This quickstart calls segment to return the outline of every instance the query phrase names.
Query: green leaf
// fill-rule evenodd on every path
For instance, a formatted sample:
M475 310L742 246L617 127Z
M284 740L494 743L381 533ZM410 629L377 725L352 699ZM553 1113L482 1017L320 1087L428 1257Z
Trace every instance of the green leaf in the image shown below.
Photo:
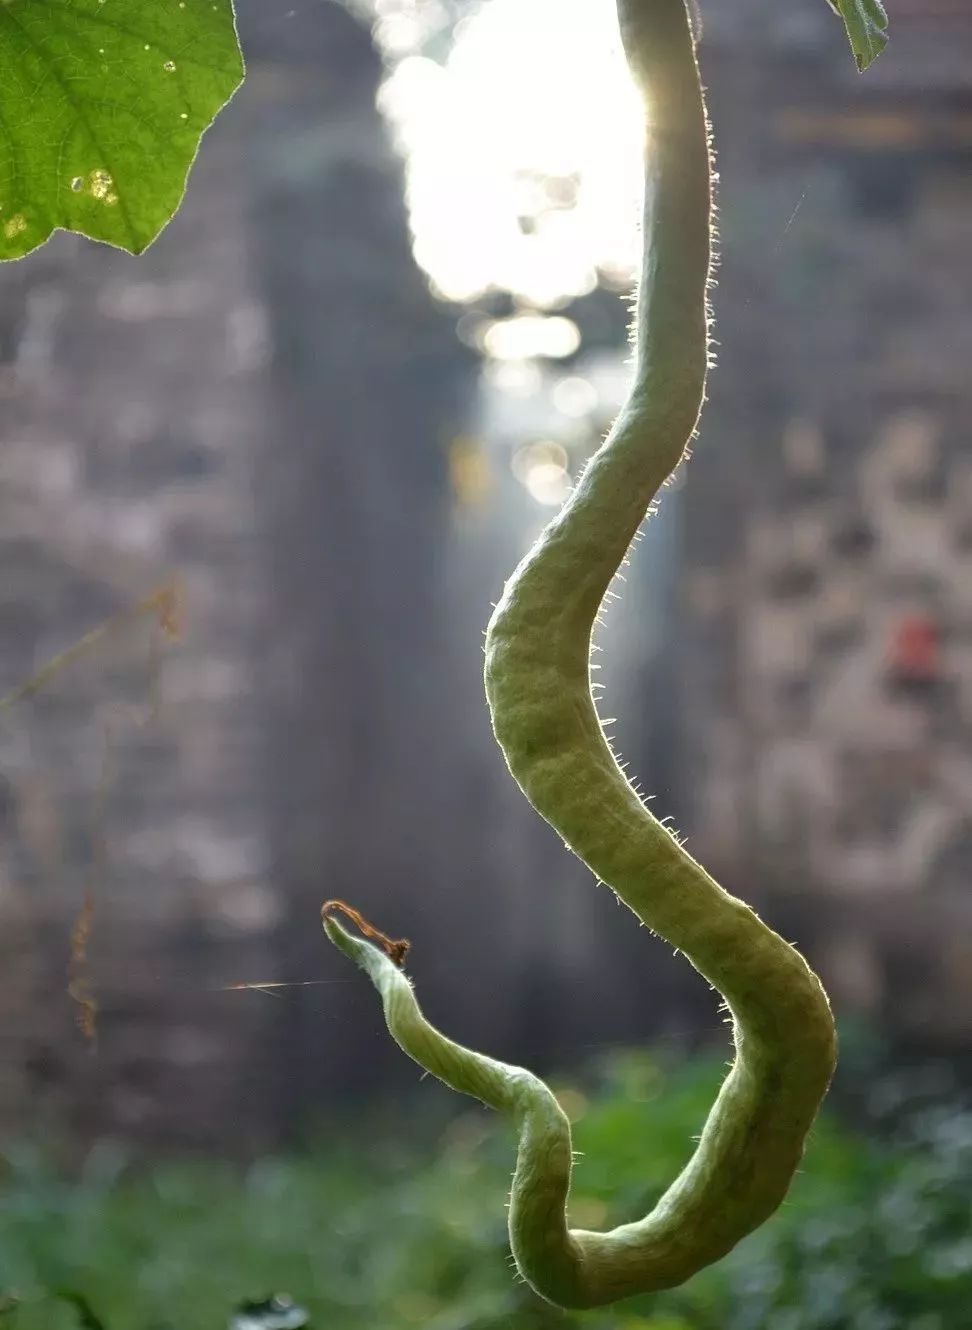
M53 1294L57 1300L73 1306L77 1314L78 1323L82 1330L106 1330L105 1324L93 1309L86 1296L76 1291L68 1289L59 1289Z
M830 5L842 17L859 70L864 71L884 49L888 41L887 33L888 17L881 0L829 0Z
M154 239L177 210L201 136L241 82L243 71L231 0L0 0L0 260L20 257L45 242L56 228L65 228L140 254Z

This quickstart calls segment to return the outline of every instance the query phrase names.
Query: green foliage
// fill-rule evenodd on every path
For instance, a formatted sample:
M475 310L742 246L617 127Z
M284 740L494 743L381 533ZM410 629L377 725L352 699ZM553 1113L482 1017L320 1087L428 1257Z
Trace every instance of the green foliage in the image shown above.
M84 1295L73 1290L62 1290L55 1291L54 1298L55 1302L66 1303L74 1309L78 1326L82 1330L106 1330L104 1323L91 1306L88 1300Z
M230 0L0 0L0 260L21 257L46 241L56 227L76 231L138 254L150 244L178 208L201 135L240 83L243 71Z
M828 0L834 10L842 17L859 70L863 71L883 50L887 44L888 16L880 0Z
M118 1153L105 1145L92 1152L77 1183L67 1185L31 1150L8 1154L0 1228L0 1290L19 1295L19 1307L0 1319L5 1330L79 1330L78 1313L44 1291L69 1289L107 1330L224 1330L245 1298L260 1302L285 1289L310 1315L309 1330L572 1330L952 1330L968 1323L972 1297L972 1253L967 1200L972 1188L972 1113L934 1094L915 1100L918 1078L911 1073L872 1083L869 1134L853 1133L826 1112L814 1132L804 1168L781 1212L723 1261L680 1288L592 1313L563 1313L541 1302L506 1270L503 1207L513 1155L509 1137L487 1113L471 1112L428 1128L427 1147L418 1159L395 1143L394 1128L411 1110L398 1104L394 1123L371 1122L337 1138L332 1132L307 1159L265 1159L243 1171L227 1164L182 1163L128 1176ZM644 1212L688 1156L724 1068L710 1059L673 1068L640 1053L613 1058L593 1091L558 1086L580 1151L572 1209L574 1223L600 1225ZM874 1139L874 1115L880 1115L883 1137ZM416 1113L427 1114L427 1087Z

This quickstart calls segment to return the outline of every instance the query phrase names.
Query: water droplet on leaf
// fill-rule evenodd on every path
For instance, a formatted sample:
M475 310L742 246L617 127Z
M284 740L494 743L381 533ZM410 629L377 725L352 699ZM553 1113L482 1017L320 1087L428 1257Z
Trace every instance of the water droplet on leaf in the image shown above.
M115 190L113 178L107 170L100 168L92 171L88 178L88 187L91 194L95 199L110 206L118 203L118 196Z

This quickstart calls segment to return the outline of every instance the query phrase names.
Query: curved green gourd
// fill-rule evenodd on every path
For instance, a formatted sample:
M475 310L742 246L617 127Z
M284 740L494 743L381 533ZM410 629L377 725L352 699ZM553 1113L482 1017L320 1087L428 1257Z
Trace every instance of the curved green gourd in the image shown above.
M637 310L635 387L608 437L586 468L571 496L508 581L487 630L485 681L496 737L524 794L571 848L647 926L681 951L724 997L733 1018L736 1057L688 1165L647 1217L605 1233L569 1229L566 1214L572 1159L569 1125L550 1090L531 1072L495 1061L451 1042L425 1020L402 969L403 944L374 945L349 933L333 918L334 901L323 908L329 938L367 972L381 996L389 1030L406 1053L446 1084L510 1115L521 1133L509 1215L511 1248L521 1273L540 1295L563 1307L590 1307L677 1284L727 1252L777 1208L786 1193L834 1067L836 1042L830 1006L819 981L798 953L714 881L650 812L620 770L604 735L591 698L589 665L592 625L614 575L658 491L686 452L703 402L708 352L707 288L710 276L711 176L705 112L685 0L617 0L625 51L646 105L644 255Z

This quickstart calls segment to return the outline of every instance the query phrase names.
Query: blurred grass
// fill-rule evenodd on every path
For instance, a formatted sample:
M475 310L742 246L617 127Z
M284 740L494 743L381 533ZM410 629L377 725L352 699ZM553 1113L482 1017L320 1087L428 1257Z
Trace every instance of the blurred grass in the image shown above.
M513 1158L511 1134L482 1110L464 1111L431 1134L421 1101L400 1107L396 1132L376 1118L323 1138L303 1157L266 1158L244 1168L227 1163L190 1161L131 1171L120 1148L104 1142L90 1152L79 1175L69 1181L33 1146L4 1151L0 1224L0 1325L5 1330L77 1330L89 1313L108 1330L226 1330L234 1305L284 1289L308 1310L315 1330L544 1330L582 1326L592 1330L957 1330L972 1326L972 1113L945 1087L911 1069L883 1075L869 1070L868 1089L853 1130L829 1110L815 1129L805 1165L780 1213L725 1260L680 1288L597 1312L570 1315L546 1306L516 1282L507 1264L504 1208ZM554 1083L574 1121L579 1160L572 1205L573 1223L600 1228L647 1211L685 1161L725 1069L708 1057L673 1065L648 1053L616 1054L582 1081ZM59 1289L81 1298L74 1306L51 1295Z

